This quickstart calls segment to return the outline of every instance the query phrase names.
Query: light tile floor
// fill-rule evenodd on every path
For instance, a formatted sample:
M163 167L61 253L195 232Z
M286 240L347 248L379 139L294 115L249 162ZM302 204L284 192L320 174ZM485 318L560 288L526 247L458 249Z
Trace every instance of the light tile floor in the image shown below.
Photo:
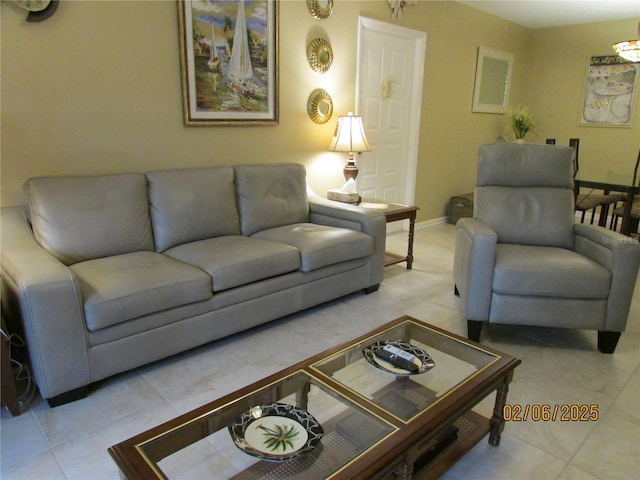
M24 479L118 479L120 474L107 452L107 447L347 339L352 338L405 313L465 336L465 323L461 318L457 299L453 294L452 272L454 227L445 223L416 231L414 269L408 272L403 264L388 267L380 291L368 296L358 293L96 384L86 399L51 410L44 401L35 401L23 415L14 418L3 408L1 419L1 476L3 480ZM639 479L640 461L640 280L636 287L627 329L613 355L603 355L596 350L596 332L507 326L492 326L483 330L483 343L521 358L509 393L508 404L596 405L601 416L596 422L508 422L498 449L483 440L444 475L444 479ZM406 247L406 235L401 233L389 236L388 249L401 253ZM491 413L493 396L476 407L484 416Z

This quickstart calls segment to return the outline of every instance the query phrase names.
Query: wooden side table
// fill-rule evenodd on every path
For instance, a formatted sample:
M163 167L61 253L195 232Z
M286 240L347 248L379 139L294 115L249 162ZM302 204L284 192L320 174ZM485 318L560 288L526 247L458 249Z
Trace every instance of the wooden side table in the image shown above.
M385 215L387 223L403 220L409 220L408 245L407 255L404 256L389 252L385 252L385 266L387 266L403 262L407 263L407 269L412 269L413 257L413 248L415 224L416 215L419 207L410 205L400 204L378 199L363 197L361 201L358 205L364 208L371 208L381 210Z

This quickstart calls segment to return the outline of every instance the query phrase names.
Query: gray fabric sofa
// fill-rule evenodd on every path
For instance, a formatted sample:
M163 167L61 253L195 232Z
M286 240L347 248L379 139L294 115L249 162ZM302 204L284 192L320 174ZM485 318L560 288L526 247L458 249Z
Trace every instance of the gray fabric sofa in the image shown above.
M386 225L382 212L334 202L307 193L305 167L295 164L266 164L93 176L44 177L31 179L24 185L28 205L2 208L2 309L13 325L18 325L26 339L32 373L42 395L53 406L86 396L91 383L278 318L357 291L375 292L383 278Z

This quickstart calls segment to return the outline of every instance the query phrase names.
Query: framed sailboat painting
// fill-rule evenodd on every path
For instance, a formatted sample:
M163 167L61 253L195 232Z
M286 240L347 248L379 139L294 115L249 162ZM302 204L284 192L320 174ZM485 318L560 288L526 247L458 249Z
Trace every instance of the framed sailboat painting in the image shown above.
M278 123L278 16L276 0L192 0L194 1L178 1L184 121L185 125L274 125Z

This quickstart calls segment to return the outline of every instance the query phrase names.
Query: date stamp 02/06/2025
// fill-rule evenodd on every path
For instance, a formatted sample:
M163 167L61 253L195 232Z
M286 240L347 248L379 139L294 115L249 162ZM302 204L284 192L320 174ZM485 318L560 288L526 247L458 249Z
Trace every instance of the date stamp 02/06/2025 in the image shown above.
M545 421L580 422L597 421L599 417L598 405L590 404L557 404L553 405L545 404L516 404L510 405L508 404L503 407L503 417L505 421Z

